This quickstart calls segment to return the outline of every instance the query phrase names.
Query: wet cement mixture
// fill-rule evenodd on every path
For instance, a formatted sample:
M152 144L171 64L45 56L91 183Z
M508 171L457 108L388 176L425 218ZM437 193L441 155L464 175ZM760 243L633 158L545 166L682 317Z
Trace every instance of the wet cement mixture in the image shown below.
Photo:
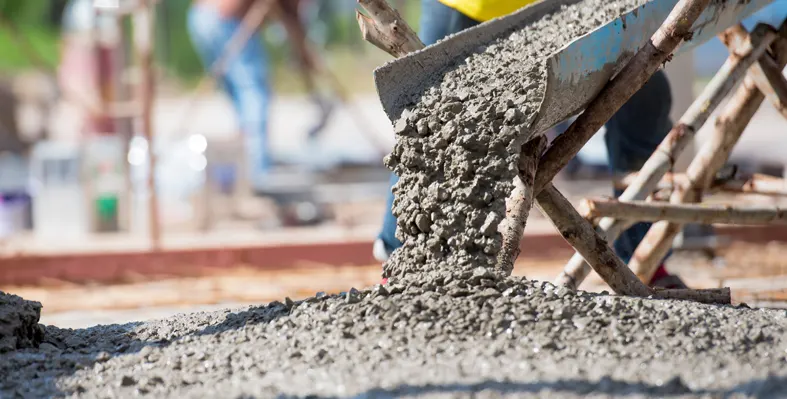
M544 95L546 80L545 59L573 40L643 4L646 0L586 0L567 6L483 47L447 71L393 122L397 143L385 163L401 178L394 188L395 198L393 212L398 220L397 236L404 244L385 265L384 275L394 281L408 283L460 274L478 267L495 269L502 242L499 226L506 216L506 199L512 189L522 145L536 133L530 130ZM497 270L503 276L511 271Z
M550 284L509 277L495 266L502 239L497 231L503 215L520 145L533 135L527 130L543 88L543 70L539 60L577 36L645 1L637 0L616 1L588 0L566 8L479 50L450 71L395 123L398 144L386 162L400 174L395 210L401 221L399 234L406 244L384 267L391 284L337 295L320 294L302 301L288 300L235 311L182 315L165 320L73 330L45 327L41 345L0 354L0 398L70 396L90 398L147 396L160 398L221 397L390 397L413 396L444 397L601 397L623 395L634 397L787 397L787 312L571 292Z
M73 330L46 327L45 341L38 350L27 349L0 355L0 398L75 395L81 397L131 397L142 394L164 398L217 397L396 397L410 395L438 397L575 397L621 395L648 397L683 396L690 397L784 397L787 393L787 312L707 305L675 301L635 299L568 291L550 284L515 278L499 279L482 268L451 288L436 284L406 287L394 284L332 296L318 295L303 301L278 303L236 311L184 315L161 321Z
M38 323L40 319L40 313L42 306L39 302L27 301L17 296L4 293L0 290L0 353L27 348L36 348L41 341L43 334L43 329Z

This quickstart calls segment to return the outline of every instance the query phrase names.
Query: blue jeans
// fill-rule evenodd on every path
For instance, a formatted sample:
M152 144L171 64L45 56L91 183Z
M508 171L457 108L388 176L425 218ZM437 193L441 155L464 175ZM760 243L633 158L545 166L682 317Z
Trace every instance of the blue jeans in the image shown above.
M261 182L272 166L268 142L268 115L271 98L271 92L268 81L268 58L265 48L259 35L254 35L227 66L219 83L231 99L238 118L240 127L245 137L245 147L251 181L257 183ZM188 20L188 30L192 41L205 67L209 68L218 60L227 44L241 25L241 21L236 19L226 19L210 6L194 5L189 9Z
M665 74L661 70L613 116L606 126L607 132L605 138L612 172L619 173L639 170L644 163L672 128L672 123L669 117L672 103L670 87ZM448 35L476 25L477 22L435 0L422 0L421 40L428 46ZM639 243L644 237L650 227L650 223L639 223L626 230L614 244L615 251L627 264ZM378 236L391 251L403 245L395 236L396 220L392 213L393 194L389 192L382 230ZM391 186L399 179L392 173ZM614 192L617 197L622 192ZM563 129L568 127L563 123Z

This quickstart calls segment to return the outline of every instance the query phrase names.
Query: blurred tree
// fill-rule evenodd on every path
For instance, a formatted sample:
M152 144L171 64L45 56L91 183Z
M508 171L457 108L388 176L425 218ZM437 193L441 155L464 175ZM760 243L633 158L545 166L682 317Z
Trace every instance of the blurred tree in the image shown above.
M49 69L53 68L58 58L58 43L57 32L50 19L52 0L0 0L0 71L16 71L33 67L37 68L42 67ZM36 57L31 57L32 53Z
M55 3L62 2L59 0L0 0L0 15L5 18L12 20L21 26L28 26L33 24L51 29L53 28L51 19L52 9Z
M48 21L50 26L55 27L59 29L62 27L62 22L64 13L68 0L49 0L50 4L48 16Z
M200 77L204 72L203 68L190 40L187 30L187 12L192 0L167 0L159 3L158 8L157 28L156 32L157 36L156 56L159 62L178 77L189 80Z

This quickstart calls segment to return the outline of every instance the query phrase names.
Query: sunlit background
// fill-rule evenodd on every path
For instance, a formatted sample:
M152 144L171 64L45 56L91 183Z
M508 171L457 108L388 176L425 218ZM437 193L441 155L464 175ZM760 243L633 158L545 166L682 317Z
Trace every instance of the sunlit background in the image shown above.
M272 102L267 120L274 169L264 190L250 180L244 157L244 142L232 102L207 76L186 29L189 0L162 0L155 8L152 73L154 84L150 131L145 132L140 91L145 76L133 43L135 28L131 17L118 18L96 13L91 0L0 0L0 289L44 303L42 322L69 327L163 317L176 312L226 307L378 284L381 265L372 257L372 243L381 225L389 174L381 160L394 144L389 122L379 105L372 73L391 57L362 40L355 19L355 0L302 0L300 14L310 52L322 67L303 73L287 31L277 18L267 18L261 33L268 51ZM691 283L713 286L742 277L781 278L785 250L776 235L740 243L741 232L726 241L722 235L710 257L685 257L673 266L698 271L687 278ZM730 159L743 170L785 177L787 124L770 104L763 105ZM674 117L678 118L726 59L727 50L716 38L667 66L675 99ZM576 201L588 195L611 195L603 133L593 138L558 183ZM535 212L528 224L528 236L542 244L522 254L516 273L552 280L572 252ZM787 16L787 1L777 1L744 23L749 30L760 20L776 26ZM415 0L391 1L414 27L419 19L419 2ZM783 299L785 286L767 298L751 287L753 298L768 302ZM754 263L753 253L764 270L743 276L738 266ZM155 187L148 182L152 148L147 133L152 137ZM158 218L151 218L152 195L158 207Z

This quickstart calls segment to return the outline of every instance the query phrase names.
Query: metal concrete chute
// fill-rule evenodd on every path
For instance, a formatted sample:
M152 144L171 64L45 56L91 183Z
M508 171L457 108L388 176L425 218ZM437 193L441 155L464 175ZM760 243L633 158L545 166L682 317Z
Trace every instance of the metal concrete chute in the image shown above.
M531 132L543 131L578 113L598 94L601 89L654 34L679 0L652 0L637 8L575 40L543 61L547 70L546 91L537 95L543 98ZM375 81L382 105L389 118L395 120L407 105L414 102L425 90L438 81L451 67L483 46L567 5L577 3L581 0L542 0L507 16L489 21L449 37L435 44L387 63L375 71ZM711 39L727 28L737 23L772 2L771 0L712 2L695 23L692 41L684 42L677 53L688 50Z
M600 91L607 81L614 76L647 41L658 29L675 6L678 0L654 0L643 5L581 37L572 42L546 60L548 78L543 100L533 130L537 132L545 130L581 111ZM756 0L747 2L712 2L694 25L694 37L689 41L684 42L675 53L676 55L689 50L715 37L727 28L739 22L769 4L773 0Z

